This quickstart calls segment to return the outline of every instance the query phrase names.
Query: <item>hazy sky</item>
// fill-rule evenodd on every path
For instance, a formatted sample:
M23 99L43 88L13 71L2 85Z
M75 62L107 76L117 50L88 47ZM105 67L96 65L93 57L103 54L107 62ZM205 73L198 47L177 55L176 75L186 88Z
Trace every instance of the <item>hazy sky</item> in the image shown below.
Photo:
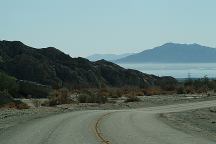
M19 40L33 47L43 47L54 46L72 56L86 56L95 53L117 53L137 52L170 42L187 43L197 43L209 46L216 47L216 0L0 0L0 39L13 40Z

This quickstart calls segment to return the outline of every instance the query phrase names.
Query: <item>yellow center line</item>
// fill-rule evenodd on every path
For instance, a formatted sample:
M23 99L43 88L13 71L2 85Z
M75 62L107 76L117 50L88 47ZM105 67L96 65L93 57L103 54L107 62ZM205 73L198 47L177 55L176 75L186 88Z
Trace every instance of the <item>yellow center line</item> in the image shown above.
M106 140L108 139L104 137L100 129L100 125L102 120L107 116L111 114L111 112L104 114L97 119L95 124L94 127L95 133L97 137L101 142L103 144L111 144L109 140Z

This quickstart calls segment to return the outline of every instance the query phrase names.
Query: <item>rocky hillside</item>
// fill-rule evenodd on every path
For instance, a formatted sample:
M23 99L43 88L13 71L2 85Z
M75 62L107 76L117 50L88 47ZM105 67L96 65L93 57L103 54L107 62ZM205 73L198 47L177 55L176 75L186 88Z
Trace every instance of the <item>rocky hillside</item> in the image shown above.
M102 60L94 62L90 62L89 60L82 58L72 58L55 48L51 47L38 49L27 46L21 42L17 41L0 41L0 70L10 75L15 77L20 80L26 80L35 82L40 83L46 85L50 85L54 87L61 87L63 86L72 88L95 87L100 87L105 85L115 87L131 86L142 87L147 87L152 85L156 85L167 79L171 80L175 82L175 79L170 78L161 78L151 75L144 74L140 72L135 70L125 69L113 63Z

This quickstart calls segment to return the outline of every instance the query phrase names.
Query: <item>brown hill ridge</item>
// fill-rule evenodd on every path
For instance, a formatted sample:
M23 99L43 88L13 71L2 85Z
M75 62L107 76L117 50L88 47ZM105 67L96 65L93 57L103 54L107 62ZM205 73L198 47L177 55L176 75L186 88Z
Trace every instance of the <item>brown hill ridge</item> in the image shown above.
M161 84L167 81L174 83L177 81L174 78L170 77L162 77L162 78L152 75L145 74L141 72L134 70L129 69L125 69L113 63L103 60L92 62L84 58L72 58L59 50L55 48L51 47L38 49L30 47L18 41L0 41L0 70L4 72L21 80L26 80L35 82L56 87L61 87L63 86L71 88L96 87L95 88L100 87L104 85L112 87L122 87L127 86L142 87L147 87Z

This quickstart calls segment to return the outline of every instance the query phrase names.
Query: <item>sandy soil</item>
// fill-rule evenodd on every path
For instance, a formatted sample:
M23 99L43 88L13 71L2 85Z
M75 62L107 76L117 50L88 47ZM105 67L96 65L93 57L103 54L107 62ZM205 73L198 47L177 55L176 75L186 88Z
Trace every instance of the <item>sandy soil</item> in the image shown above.
M174 104L186 103L193 102L203 101L212 100L216 100L216 96L211 96L193 95L157 95L153 96L140 96L138 97L142 100L139 102L131 102L127 103L123 102L127 99L125 97L114 99L116 98L109 99L109 103L103 104L73 104L63 105L57 106L64 109L77 110L95 110L100 109L113 110L124 109L139 108L156 106L160 106Z
M41 107L39 108L33 108L21 110L11 109L0 109L0 131L18 124L27 121L38 118L48 116L59 113L64 112L64 110L59 108Z
M173 113L161 114L161 120L163 120L166 124L170 125L170 126L185 132L187 133L194 134L199 136L206 137L209 139L215 140L216 142L216 107L210 107L212 108L208 108L193 110L188 111Z

